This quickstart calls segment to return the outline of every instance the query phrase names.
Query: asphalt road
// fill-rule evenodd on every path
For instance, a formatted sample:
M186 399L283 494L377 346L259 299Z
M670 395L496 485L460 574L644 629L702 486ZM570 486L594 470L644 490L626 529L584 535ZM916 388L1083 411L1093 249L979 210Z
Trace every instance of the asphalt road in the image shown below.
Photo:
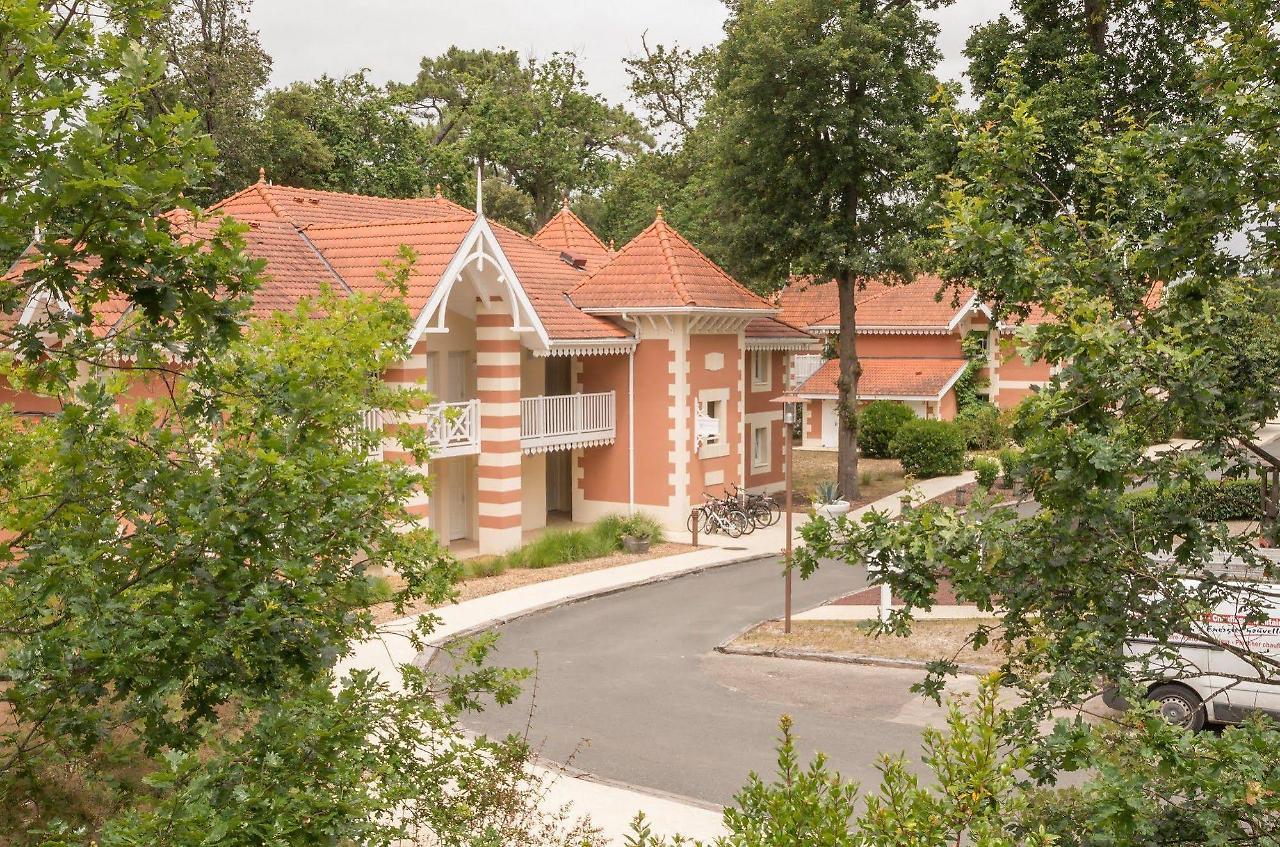
M537 676L517 703L465 718L464 725L493 736L524 732L547 759L572 765L606 779L719 804L728 803L752 770L772 775L779 716L791 714L805 760L822 750L843 776L869 786L879 783L876 763L881 752L906 752L910 761L918 762L921 727L941 722L941 710L908 692L923 672L798 661L720 655L712 648L751 624L781 614L783 580L778 558L714 570L553 609L501 627L502 639L493 661L501 665L536 668ZM829 564L808 581L796 582L795 609L800 610L865 586L865 573L845 565Z

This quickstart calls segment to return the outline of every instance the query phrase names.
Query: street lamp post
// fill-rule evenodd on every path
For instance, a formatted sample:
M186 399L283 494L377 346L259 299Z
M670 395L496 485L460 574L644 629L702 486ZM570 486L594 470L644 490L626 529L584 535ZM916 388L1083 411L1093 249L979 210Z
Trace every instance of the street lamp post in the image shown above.
M796 418L796 404L789 402L784 405L785 491L785 538L784 559L785 563L784 616L784 633L790 634L792 626L792 527L793 490L792 456L794 433L794 425Z

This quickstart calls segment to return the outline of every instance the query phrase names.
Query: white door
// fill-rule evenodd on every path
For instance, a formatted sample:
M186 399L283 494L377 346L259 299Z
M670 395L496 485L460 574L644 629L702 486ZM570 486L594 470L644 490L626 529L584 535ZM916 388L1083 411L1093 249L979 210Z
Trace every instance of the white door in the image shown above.
M821 443L824 448L834 449L838 447L838 420L836 410L838 404L834 401L822 401L821 432Z
M449 475L446 498L448 513L448 533L450 542L466 538L469 534L469 523L468 492L470 475L464 471L461 462L457 462Z

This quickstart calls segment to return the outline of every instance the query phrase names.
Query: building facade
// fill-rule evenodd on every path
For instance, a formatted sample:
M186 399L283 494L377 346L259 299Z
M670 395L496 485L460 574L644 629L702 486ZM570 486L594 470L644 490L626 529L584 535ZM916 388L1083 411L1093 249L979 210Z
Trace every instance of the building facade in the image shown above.
M858 393L860 404L884 399L906 404L920 417L953 420L959 409L955 388L973 361L979 395L1002 409L1011 409L1051 378L1052 370L1045 361L1025 362L1010 342L1010 328L993 322L991 311L972 291L947 289L937 276L921 275L907 285L889 285L874 281L857 293L857 350L862 370ZM798 380L794 394L804 401L803 446L810 449L837 449L839 362L819 355L801 355L795 361ZM839 334L839 308L836 284L794 279L778 296L781 319L835 345Z
M509 550L556 516L586 522L608 514L645 512L682 531L691 508L736 486L763 491L782 486L782 406L777 403L795 355L818 350L815 337L778 319L780 308L743 287L676 232L659 213L650 227L618 251L605 246L566 206L535 237L527 237L440 197L394 200L275 186L263 179L211 208L246 224L246 250L265 262L264 283L255 296L256 313L290 307L324 287L347 292L384 292L385 266L407 245L415 256L405 297L416 319L405 360L383 375L392 385L427 387L436 404L411 417L390 420L372 411L366 424L387 430L408 426L424 429L434 452L427 468L433 486L410 503L411 511L453 546L492 554ZM7 392L0 400L32 413L47 413L50 400ZM384 461L413 461L388 437L380 454Z

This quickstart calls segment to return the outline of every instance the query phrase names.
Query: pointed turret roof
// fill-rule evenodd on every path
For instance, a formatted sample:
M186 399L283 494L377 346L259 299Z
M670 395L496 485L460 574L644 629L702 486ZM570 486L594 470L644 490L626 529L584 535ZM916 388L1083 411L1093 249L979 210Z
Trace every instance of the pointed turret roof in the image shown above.
M579 217L570 210L567 200L563 204L561 210L544 225L533 237L534 242L545 248L565 253L584 262L583 267L590 271L596 270L609 262L614 254Z
M608 264L593 273L569 294L573 302L583 310L618 311L641 309L695 309L746 310L773 314L778 308L747 289L697 249L667 223L660 209L654 222L618 252Z

